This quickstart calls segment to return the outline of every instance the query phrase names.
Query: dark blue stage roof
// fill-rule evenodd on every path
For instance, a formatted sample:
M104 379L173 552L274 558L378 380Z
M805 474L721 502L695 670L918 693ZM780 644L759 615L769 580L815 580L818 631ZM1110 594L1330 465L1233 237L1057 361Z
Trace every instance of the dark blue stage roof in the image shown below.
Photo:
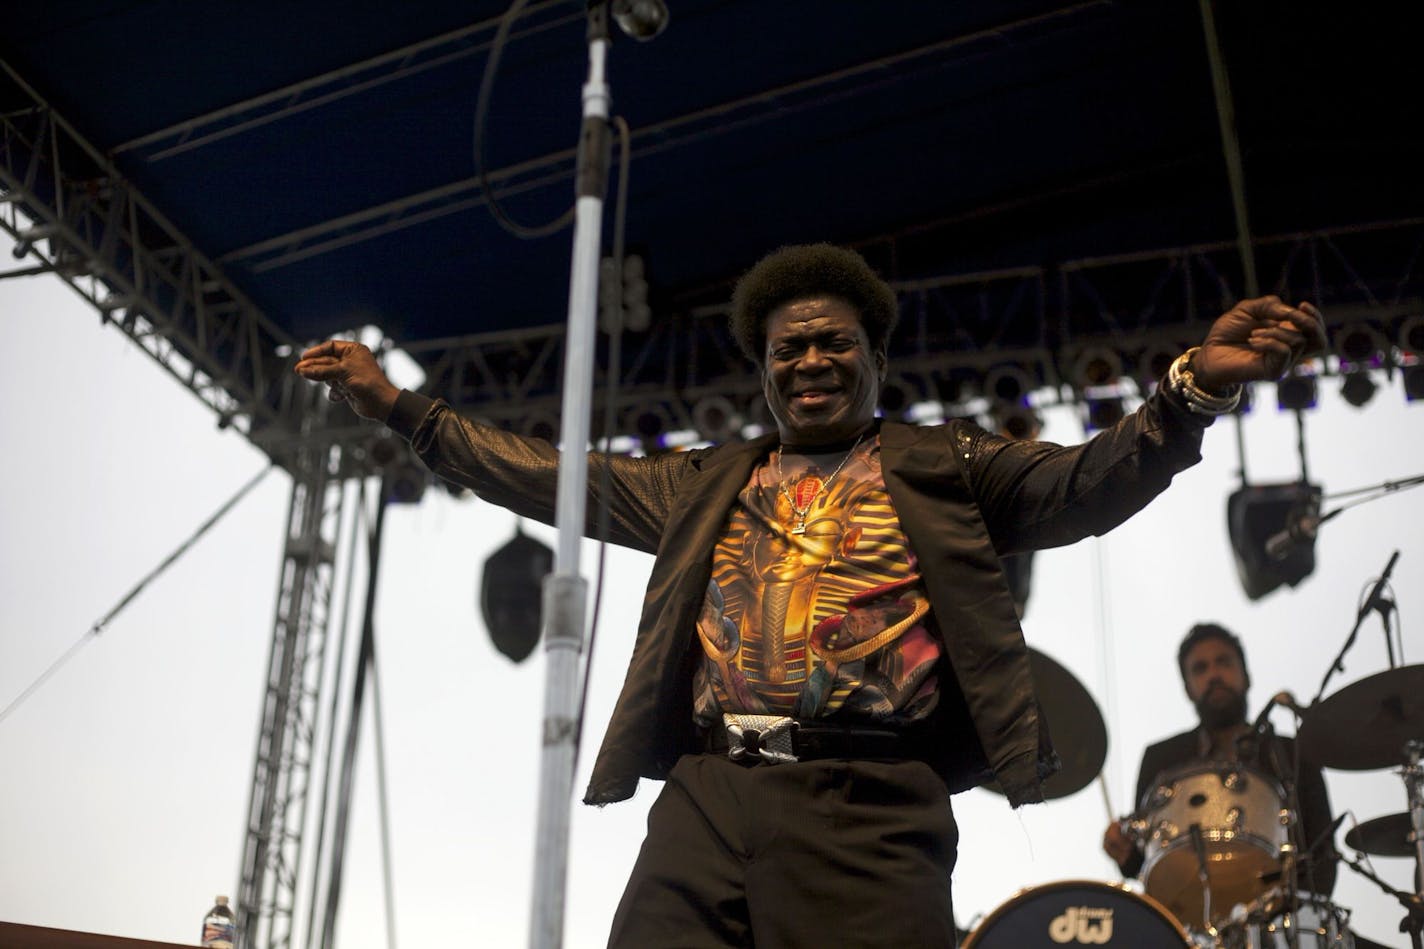
M672 20L664 35L643 45L618 37L609 60L615 108L635 135L627 239L644 253L660 312L725 298L728 279L778 243L821 240L860 244L889 277L912 278L1230 239L1236 234L1198 2L1191 0L1001 0L995 3L670 0ZM371 321L405 342L563 321L571 232L526 243L496 226L473 179L472 134L477 91L502 2L315 0L294 3L175 0L52 0L6 6L0 53L281 326L303 340ZM1418 4L1235 1L1215 4L1242 144L1251 231L1266 235L1409 217L1422 213ZM490 167L512 190L505 203L524 221L544 221L571 203L571 167L586 60L582 3L534 2L504 54L487 129Z

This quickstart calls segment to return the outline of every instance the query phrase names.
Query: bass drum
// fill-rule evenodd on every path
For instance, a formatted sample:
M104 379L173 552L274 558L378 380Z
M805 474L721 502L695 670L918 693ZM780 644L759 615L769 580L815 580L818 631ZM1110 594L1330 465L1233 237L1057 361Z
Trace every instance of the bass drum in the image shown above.
M982 920L963 943L963 949L1055 949L1079 946L1105 946L1126 949L1182 949L1197 946L1177 921L1156 900L1134 893L1118 884L1084 880L1070 880L1046 884L1021 891Z

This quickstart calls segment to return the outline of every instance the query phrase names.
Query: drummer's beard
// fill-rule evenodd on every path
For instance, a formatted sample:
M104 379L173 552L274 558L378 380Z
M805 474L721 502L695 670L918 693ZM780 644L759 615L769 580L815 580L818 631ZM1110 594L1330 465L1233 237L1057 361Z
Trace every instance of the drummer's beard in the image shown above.
M1206 729L1220 729L1244 723L1246 719L1246 697L1244 692L1237 692L1225 686L1215 689L1209 689L1194 703L1202 724Z

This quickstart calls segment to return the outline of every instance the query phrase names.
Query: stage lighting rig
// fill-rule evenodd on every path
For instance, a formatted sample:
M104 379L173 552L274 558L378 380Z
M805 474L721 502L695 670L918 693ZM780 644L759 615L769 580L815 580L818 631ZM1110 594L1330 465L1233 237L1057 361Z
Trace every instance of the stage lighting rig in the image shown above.
M1281 410L1290 410L1299 411L1315 407L1318 400L1318 390L1317 379L1314 374L1298 373L1286 377L1277 382L1277 393L1278 405Z
M1346 402L1357 408L1363 407L1371 400L1377 390L1377 386L1367 370L1361 369L1349 372L1344 375L1340 391Z

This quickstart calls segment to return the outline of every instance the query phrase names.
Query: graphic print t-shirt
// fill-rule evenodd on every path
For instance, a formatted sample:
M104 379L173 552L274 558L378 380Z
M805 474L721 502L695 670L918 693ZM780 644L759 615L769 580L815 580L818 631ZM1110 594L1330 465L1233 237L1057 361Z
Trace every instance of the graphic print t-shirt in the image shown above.
M923 719L933 710L938 693L934 670L942 650L918 568L884 484L877 435L860 444L848 458L844 451L821 455L783 454L769 461L756 469L733 506L713 555L712 576L695 631L704 655L694 682L695 716L699 725L720 724L722 712L906 723Z

